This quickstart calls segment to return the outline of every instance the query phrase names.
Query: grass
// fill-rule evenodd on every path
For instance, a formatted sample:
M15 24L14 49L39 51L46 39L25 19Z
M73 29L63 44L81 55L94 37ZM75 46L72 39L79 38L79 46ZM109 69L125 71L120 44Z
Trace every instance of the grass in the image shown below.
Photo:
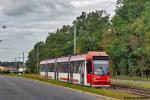
M112 84L120 84L130 86L138 87L139 88L150 89L150 83L143 83L145 82L141 83L133 81L112 81Z
M73 84L62 82L54 80L50 80L45 78L42 78L38 75L21 75L18 77L22 77L24 78L37 80L48 83L57 85L70 88L80 90L84 92L87 92L96 94L105 96L118 99L122 99L122 100L126 97L136 97L136 96L129 94L125 93L121 93L121 91L119 90L114 90L100 89L96 89L91 87L87 87ZM15 76L14 74L13 76Z
M149 82L150 78L141 78L141 79L138 77L134 77L120 76L116 76L118 77L113 77L114 80L112 80L112 84L120 84L125 85L138 87L139 88L150 89L150 80Z
M140 81L145 81L150 82L150 78L143 77L139 77L131 76L133 77L129 76L121 76L117 75L119 76L112 76L113 79L116 79L127 80Z

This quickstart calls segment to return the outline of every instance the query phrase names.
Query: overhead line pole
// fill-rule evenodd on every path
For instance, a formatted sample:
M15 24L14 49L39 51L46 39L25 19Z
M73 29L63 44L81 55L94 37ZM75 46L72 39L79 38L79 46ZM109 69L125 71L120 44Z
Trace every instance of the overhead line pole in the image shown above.
M76 54L76 23L74 23L74 54Z
M17 68L17 58L15 58L15 68Z
M25 67L24 62L24 53L26 52L23 52L23 67Z
M15 58L15 70L16 68L15 74L17 71L17 58Z

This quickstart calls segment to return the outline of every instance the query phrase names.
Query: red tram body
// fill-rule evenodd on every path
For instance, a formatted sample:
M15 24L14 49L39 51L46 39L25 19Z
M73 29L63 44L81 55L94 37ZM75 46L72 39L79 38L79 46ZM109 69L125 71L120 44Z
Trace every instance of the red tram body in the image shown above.
M79 84L87 86L98 87L109 87L110 85L110 77L108 59L108 55L104 52L88 52L88 54L77 55L73 56L66 57L62 57L55 59L50 59L44 60L40 62L40 75L52 79L60 81L68 82L76 84Z

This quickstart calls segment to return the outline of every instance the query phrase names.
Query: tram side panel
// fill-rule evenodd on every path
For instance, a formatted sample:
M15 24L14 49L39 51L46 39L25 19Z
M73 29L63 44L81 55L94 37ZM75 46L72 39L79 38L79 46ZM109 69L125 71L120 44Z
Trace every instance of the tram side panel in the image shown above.
M70 72L70 82L75 84L84 84L84 77L86 76L83 74L86 73L84 71L85 70L85 60L79 60L79 61L71 61L71 72ZM72 75L71 75L72 74ZM71 77L72 76L72 77Z
M70 67L66 64L62 63L58 63L57 66L56 70L55 71L54 66L55 64L53 63L51 64L41 64L40 67L40 76L43 77L48 77L50 79L55 79L55 78L60 81L67 82L68 82L68 67ZM85 60L81 61L75 61L73 62L72 60L71 64L73 65L69 66L72 68L69 70L69 82L76 84L83 84L87 85L86 72L86 67ZM71 76L72 73L72 78Z
M82 84L86 86L89 86L94 85L101 86L99 85L105 82L104 77L108 78L106 77L108 76L98 76L92 75L91 71L93 72L91 68L91 70L90 72L88 67L91 67L92 65L87 63L90 61L83 60L81 61L71 61L71 66L70 64L71 69L69 71L69 82L76 84ZM52 64L41 64L40 67L40 74L42 77L46 77L50 79L55 79L55 78L60 81L67 82L68 82L68 62L62 62L60 63L57 64L56 72L54 69L55 65L54 63ZM99 79L95 81L100 81L99 78L102 79L102 77L104 82L103 82L99 84L93 84L93 80L92 79L93 77L97 79ZM101 60L98 62L102 62L102 60ZM108 84L104 84L102 85L106 85ZM91 78L89 77L90 75L91 77Z
M87 61L85 59L84 70L84 85L86 86L90 86L90 85L87 81Z
M57 77L59 81L68 82L68 73L69 75L69 82L76 84L84 84L85 82L85 77L86 79L85 72L85 60L81 60L83 61L72 61L69 69L69 67L69 66L68 62L61 62L57 63L57 68L56 73L58 74L52 73L50 73L54 75L54 78L52 78L53 80L56 76ZM68 71L68 69L69 70L69 74Z
M68 62L60 62L58 63L57 64L57 69L56 74L57 72L56 76L59 81L67 82L68 80L68 72L67 74L68 68Z

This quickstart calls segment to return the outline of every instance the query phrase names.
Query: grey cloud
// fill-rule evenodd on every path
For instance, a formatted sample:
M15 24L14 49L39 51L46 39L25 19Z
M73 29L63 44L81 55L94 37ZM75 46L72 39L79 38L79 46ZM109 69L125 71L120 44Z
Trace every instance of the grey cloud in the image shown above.
M73 20L78 16L80 15L82 11L88 11L86 12L97 10L104 8L111 3L117 1L115 0L93 0L95 2L94 3L86 5L82 4L78 7L71 4L71 1L76 1L80 2L81 0L4 0L0 0L0 27L1 25L12 26L16 26L14 27L4 29L0 29L0 39L4 40L25 41L36 41L31 43L29 42L11 42L5 41L1 43L0 44L1 47L10 47L14 48L15 44L15 48L22 49L26 49L31 50L36 42L45 40L48 32L51 32L56 30L54 29L40 29L40 27L53 28L60 28L62 25L67 24L71 25ZM21 53L22 51L15 49L17 50L0 50L0 56L5 57L15 58L17 56L12 55L10 51L14 52L16 54L20 55L20 51ZM114 9L114 6L110 7L109 6L109 10ZM20 27L22 27L32 27L30 28L26 28L24 29ZM6 55L1 55L2 53L6 53ZM82 0L83 1L92 1L90 0ZM111 10L110 13L112 12ZM25 51L28 52L30 51Z
M3 12L5 15L12 16L16 16L21 15L29 11L30 11L30 4L29 6L28 2L23 2L23 1L23 0L8 0L8 1L3 4ZM24 1L27 1L29 0L24 0Z
M27 13L38 13L42 12L40 13L48 15L45 13L47 13L46 11L50 12L48 13L52 13L56 14L54 13L58 11L56 10L61 11L62 11L63 8L64 12L65 10L73 8L74 7L70 4L70 0L7 0L7 2L3 3L3 12L5 15L12 16L18 16L23 15ZM59 9L60 7L61 9Z
M38 22L44 21L51 22L49 21L54 21L58 23L61 21L65 21L65 20L69 19L73 20L74 16L78 15L78 13L73 5L70 4L71 0L7 0L7 2L3 2L2 7L3 7L2 12L7 18L8 21L5 22L6 24L13 25L15 19L15 24L35 22L38 24L36 25L41 24Z

